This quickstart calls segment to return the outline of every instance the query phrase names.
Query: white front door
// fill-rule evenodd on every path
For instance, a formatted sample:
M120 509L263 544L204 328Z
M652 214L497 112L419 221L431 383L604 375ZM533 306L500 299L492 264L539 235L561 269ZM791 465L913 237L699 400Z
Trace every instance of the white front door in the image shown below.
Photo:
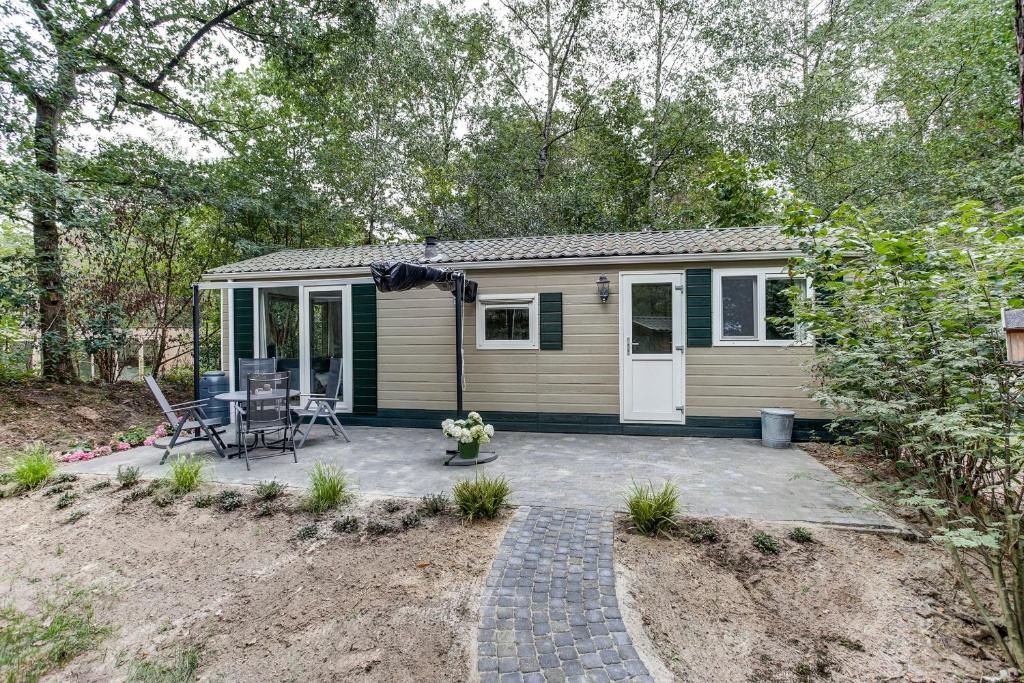
M621 420L634 421L681 424L685 422L684 408L683 273L653 273L649 274L624 274L620 275L621 399Z

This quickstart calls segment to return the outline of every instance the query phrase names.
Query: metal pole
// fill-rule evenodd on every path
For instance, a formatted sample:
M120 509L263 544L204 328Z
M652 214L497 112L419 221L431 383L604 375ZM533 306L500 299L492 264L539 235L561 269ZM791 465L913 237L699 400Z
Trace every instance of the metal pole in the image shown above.
M456 385L457 407L457 418L461 418L463 411L463 307L463 301L465 281L465 274L461 272L455 274L455 296L456 300L455 319L456 333L455 337L456 357Z
M193 344L193 371L194 393L194 400L199 400L200 376L200 290L198 284L192 285L192 322Z

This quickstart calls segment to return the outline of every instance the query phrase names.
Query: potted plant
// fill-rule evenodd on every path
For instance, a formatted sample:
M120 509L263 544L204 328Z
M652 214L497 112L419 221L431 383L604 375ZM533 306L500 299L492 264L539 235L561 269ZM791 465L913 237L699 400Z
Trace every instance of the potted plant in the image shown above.
M470 459L478 457L480 445L490 442L494 434L494 429L492 425L484 423L483 419L479 413L471 410L466 419L453 420L449 419L442 422L442 431L446 437L455 439L458 444L458 453L460 457Z

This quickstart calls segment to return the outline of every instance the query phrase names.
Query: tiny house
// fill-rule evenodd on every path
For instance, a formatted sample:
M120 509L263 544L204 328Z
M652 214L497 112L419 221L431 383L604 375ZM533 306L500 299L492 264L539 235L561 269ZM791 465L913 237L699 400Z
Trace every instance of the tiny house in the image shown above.
M369 272L372 263L403 261L462 271L478 286L474 303L466 305L463 326L465 408L482 412L498 429L626 434L758 437L760 407L781 407L796 410L795 438L801 439L822 428L830 417L803 389L811 380L806 366L814 348L793 326L776 324L790 309L793 286L809 295L810 282L790 272L789 259L800 254L796 242L775 227L744 228L549 236L287 250L216 268L204 274L203 289L222 289L222 366L235 380L238 358L273 357L305 394L320 391L331 358L343 359L341 420L350 424L435 427L454 412L456 389L454 296L434 287L396 293L378 291Z

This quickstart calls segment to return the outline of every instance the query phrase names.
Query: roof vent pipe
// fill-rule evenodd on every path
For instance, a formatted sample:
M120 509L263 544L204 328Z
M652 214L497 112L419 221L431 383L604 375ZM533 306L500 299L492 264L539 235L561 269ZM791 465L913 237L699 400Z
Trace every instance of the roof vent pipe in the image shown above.
M438 253L438 238L435 236L428 236L425 238L424 253L424 259L431 260L437 257Z

